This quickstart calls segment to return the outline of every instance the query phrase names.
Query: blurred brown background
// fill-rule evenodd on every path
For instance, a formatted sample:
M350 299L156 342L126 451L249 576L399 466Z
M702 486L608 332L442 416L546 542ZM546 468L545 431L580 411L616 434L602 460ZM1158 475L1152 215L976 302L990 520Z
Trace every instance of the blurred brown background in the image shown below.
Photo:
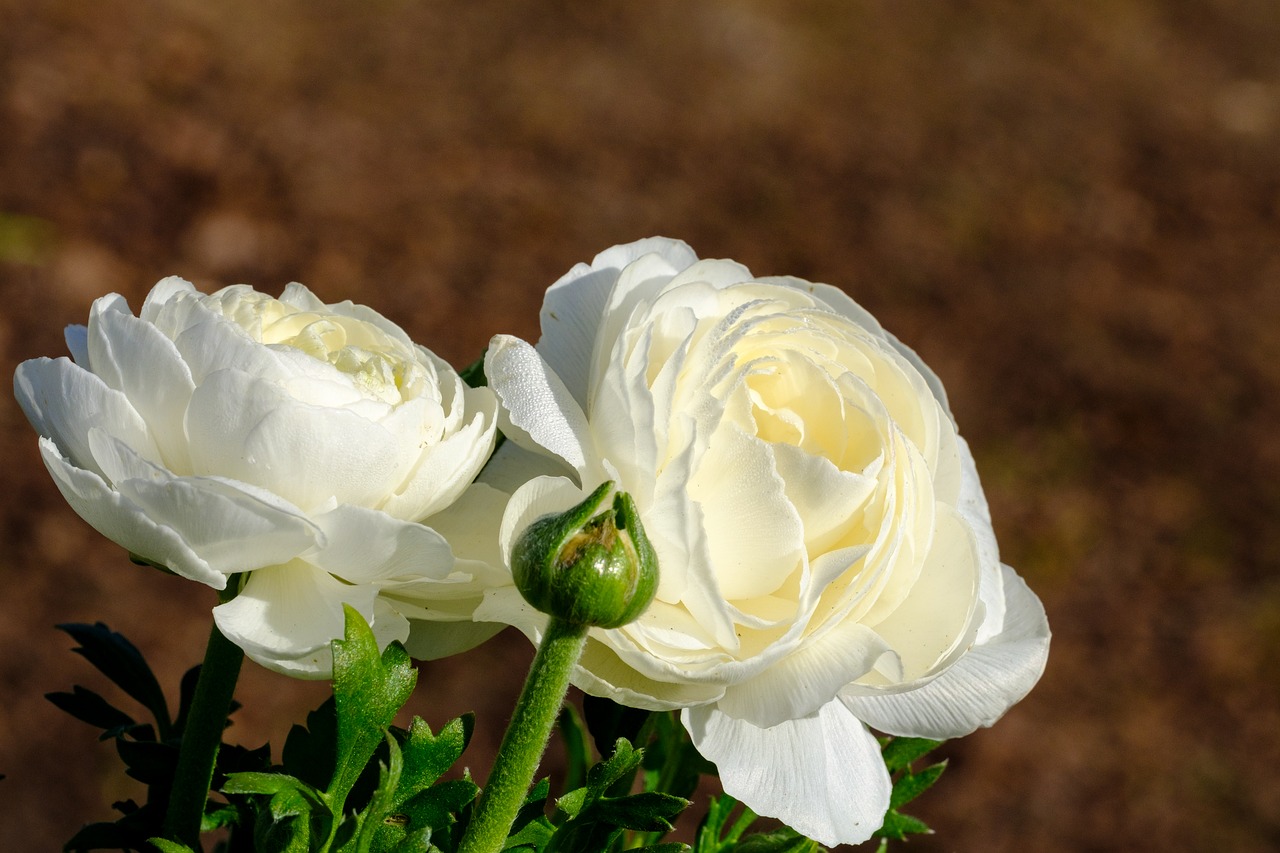
M535 338L541 291L570 266L613 244L656 233L687 239L701 255L737 258L760 274L789 273L842 285L939 371L982 470L1005 557L1046 601L1056 640L1041 686L996 727L945 747L953 767L917 810L939 833L911 843L912 851L1270 850L1280 846L1280 142L1280 9L1273 0L1077 0L957 2L448 3L378 0L99 2L0 0L0 371L33 356L63 354L62 326L85 320L91 299L114 289L136 305L160 276L181 273L206 290L242 280L273 292L296 278L327 299L367 302L456 365L469 362L498 330ZM201 655L214 596L201 586L137 568L69 512L38 462L34 435L7 393L0 404L6 464L0 568L0 849L53 851L84 821L109 817L107 803L137 791L117 779L114 752L40 697L76 683L101 686L53 623L104 620L138 642L169 686ZM470 657L425 667L414 709L436 725L471 707L482 715L470 762L483 769L530 652L521 638L503 637ZM246 667L234 737L250 745L279 738L325 691Z

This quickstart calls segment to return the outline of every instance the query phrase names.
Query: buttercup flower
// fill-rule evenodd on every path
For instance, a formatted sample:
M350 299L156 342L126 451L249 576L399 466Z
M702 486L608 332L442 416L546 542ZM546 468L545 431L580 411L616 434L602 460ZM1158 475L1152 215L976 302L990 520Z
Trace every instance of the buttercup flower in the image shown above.
M615 630L593 629L575 681L588 692L646 709L677 709L698 750L718 766L726 792L826 844L861 842L881 826L891 784L868 726L890 734L948 739L992 723L1033 687L1045 665L1050 634L1041 604L1010 567L1002 566L972 457L956 430L942 387L932 371L837 288L788 278L756 279L739 263L698 259L684 243L655 238L613 248L562 277L546 294L537 349L513 337L494 338L485 370L501 402L500 427L509 438L481 479L514 492L501 519L501 559L509 560L515 536L537 518L572 505L606 479L631 494L660 562L657 598L637 621ZM546 622L508 585L487 590L474 619L512 624L536 639Z
M407 637L408 623L396 605L378 592L405 583L423 594L434 583L444 590L461 580L448 543L427 524L465 490L492 451L496 402L488 389L468 390L452 369L375 311L348 302L327 306L300 284L290 284L278 300L239 284L205 296L184 280L171 277L158 282L135 317L119 294L96 300L86 326L70 326L65 337L75 360L38 358L19 365L15 377L16 397L39 435L42 458L66 500L94 528L146 561L222 590L234 574L252 572L238 596L213 610L219 629L260 663L283 672L323 678L331 669L328 642L342 635L344 602L354 606L371 622L382 643Z

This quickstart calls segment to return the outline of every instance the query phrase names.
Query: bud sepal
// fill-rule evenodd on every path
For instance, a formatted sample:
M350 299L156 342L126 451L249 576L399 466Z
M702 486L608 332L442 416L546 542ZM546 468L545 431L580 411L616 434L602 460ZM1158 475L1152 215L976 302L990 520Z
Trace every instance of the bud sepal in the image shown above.
M541 611L571 624L614 629L635 620L648 606L656 593L658 581L658 559L643 529L633 500L627 492L614 492L614 483L608 480L595 489L583 502L560 514L549 515L535 521L521 534L513 547L511 565L516 586L527 601Z

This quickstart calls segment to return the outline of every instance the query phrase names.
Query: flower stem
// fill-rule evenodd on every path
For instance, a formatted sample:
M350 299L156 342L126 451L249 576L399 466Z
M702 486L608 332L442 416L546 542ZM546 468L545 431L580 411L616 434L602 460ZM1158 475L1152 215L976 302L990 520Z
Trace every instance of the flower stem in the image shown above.
M571 674L584 648L588 627L552 617L540 645L498 753L493 768L457 853L497 853L503 848L515 818L526 797L567 691Z
M185 844L195 850L201 850L199 839L201 823L212 780L216 758L229 713L231 703L244 655L242 649L223 636L215 624L212 628L190 710L182 736L176 773L165 818L165 838Z

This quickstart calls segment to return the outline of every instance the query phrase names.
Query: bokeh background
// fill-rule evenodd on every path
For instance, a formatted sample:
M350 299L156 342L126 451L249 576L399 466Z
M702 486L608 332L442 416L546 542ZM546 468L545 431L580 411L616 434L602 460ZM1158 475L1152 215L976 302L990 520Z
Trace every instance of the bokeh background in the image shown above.
M207 290L242 281L273 292L298 279L327 299L369 303L457 366L471 361L498 330L536 339L541 292L564 271L611 245L655 233L684 238L706 257L734 257L761 274L793 274L842 286L937 369L979 461L1004 555L1044 598L1056 636L1047 672L1036 691L994 728L944 747L952 768L916 810L938 830L911 851L1265 851L1280 847L1280 90L1280 9L1273 0L969 0L965 2L434 2L430 0L0 1L0 373L33 356L62 354L62 326L84 320L94 297L117 290L137 305L156 279L177 272ZM6 392L0 406L4 461L0 603L0 849L55 850L82 822L109 817L109 802L138 792L119 779L114 751L41 698L73 683L102 687L54 623L102 620L136 640L168 686L201 655L214 594L192 583L135 567L69 511L39 465L32 431ZM470 762L483 772L530 653L522 638L503 636L466 658L426 666L412 709L436 725L467 709L481 714ZM233 738L250 745L277 740L325 695L324 686L286 681L247 664Z

